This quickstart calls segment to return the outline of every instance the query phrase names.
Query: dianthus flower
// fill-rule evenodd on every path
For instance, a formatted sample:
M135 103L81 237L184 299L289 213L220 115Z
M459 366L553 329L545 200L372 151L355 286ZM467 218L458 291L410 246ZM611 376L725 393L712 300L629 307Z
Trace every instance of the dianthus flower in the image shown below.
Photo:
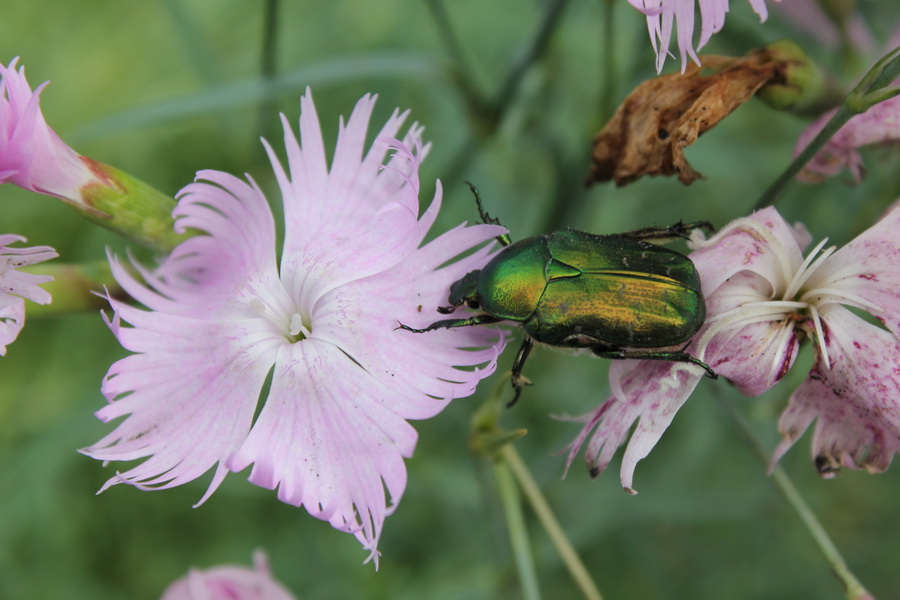
M293 595L272 577L265 552L257 551L253 557L254 565L252 569L238 565L222 565L203 571L191 568L187 576L172 583L165 591L161 600L296 600Z
M100 181L89 166L89 160L82 157L63 142L47 124L40 108L40 94L49 82L44 82L33 92L26 79L24 67L16 68L18 59L13 59L7 67L0 64L0 183L10 183L31 191L59 197L70 202L81 202L81 187Z
M725 16L729 9L729 0L629 0L630 4L647 16L648 28L653 48L657 55L657 71L661 71L668 55L673 25L677 25L677 41L684 73L688 56L699 65L700 61L696 52L704 47L711 37L724 27ZM765 0L748 0L754 11L759 15L761 22L765 21L768 15ZM700 38L695 50L693 39L695 21L695 6L699 2L701 25Z
M46 261L59 256L52 248L47 246L23 247L10 247L13 243L26 241L24 237L12 234L1 234L0 239L0 356L5 356L7 346L15 340L25 324L25 299L41 304L49 304L52 296L38 285L53 280L50 276L19 272L20 268Z
M686 350L732 381L743 394L756 397L774 386L792 367L802 339L809 338L815 343L815 362L805 381L793 393L779 424L784 439L774 453L773 465L816 419L812 450L815 465L822 477L832 477L841 466L878 472L885 470L900 447L900 280L900 208L892 209L883 219L838 251L821 241L804 259L802 253L810 238L803 227L790 228L773 207L733 222L707 241L697 236L691 256L699 272L707 304L707 322ZM594 476L604 470L634 422L638 422L625 451L621 471L622 485L631 493L635 464L649 453L704 374L699 369L679 363L643 361L619 361L610 366L612 397L596 410L580 419L587 423L570 447L569 464L589 435L586 459ZM876 326L851 311L848 307L869 313L885 327Z
M838 174L845 168L849 170L857 183L861 181L864 171L862 160L857 148L870 145L900 142L900 96L879 103L862 113L851 118L804 167L799 176L802 181L817 182ZM833 117L837 108L824 114L803 131L798 139L794 152L795 157L801 153Z
M110 298L115 314L110 325L123 347L135 353L112 365L101 391L111 403L96 413L103 422L128 415L113 432L83 452L103 461L148 459L104 485L126 482L143 489L168 488L192 481L215 465L216 469L203 503L227 475L252 465L249 481L278 492L278 498L355 535L377 561L377 543L385 517L393 511L407 484L404 460L412 455L418 436L407 420L431 418L453 399L472 394L478 381L493 372L504 342L497 330L478 328L435 331L426 336L398 330L398 322L421 328L430 322L435 307L446 303L449 283L482 266L491 253L487 246L451 263L452 259L506 230L493 225L460 226L421 246L439 211L441 195L439 183L433 202L419 218L417 163L428 150L415 123L401 142L394 139L407 114L394 113L367 152L365 138L374 98L364 96L340 130L330 169L311 94L301 99L300 144L284 118L287 171L266 143L283 200L285 232L280 262L276 258L276 234L272 214L258 185L215 171L200 171L196 182L182 189L175 214L178 229L205 232L184 242L153 273L135 264L147 284L139 283L117 259L111 258L114 276L126 292L151 310L142 310ZM254 422L261 392L265 402Z

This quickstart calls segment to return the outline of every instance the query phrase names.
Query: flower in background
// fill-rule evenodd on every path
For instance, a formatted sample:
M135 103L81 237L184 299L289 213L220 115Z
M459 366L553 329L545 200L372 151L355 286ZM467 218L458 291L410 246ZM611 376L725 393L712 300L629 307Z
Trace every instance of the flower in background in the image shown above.
M17 269L49 260L59 255L49 246L21 247L10 247L13 243L27 241L24 237L12 234L1 234L0 239L0 356L5 356L7 346L15 340L25 323L25 299L41 304L51 303L51 295L38 285L53 280L52 277L21 272Z
M44 82L33 92L26 79L24 67L17 67L17 57L7 66L0 65L0 183L10 183L34 192L55 196L73 203L81 203L81 190L84 186L103 182L92 170L90 160L81 156L64 143L47 124L41 111L39 102L41 92L49 82Z
M176 213L178 229L205 232L182 243L155 272L134 265L147 283L142 285L116 258L111 258L114 275L125 291L151 310L142 310L110 298L115 314L110 326L123 346L134 353L111 366L101 389L110 403L96 414L103 421L126 417L115 430L83 453L103 461L148 459L105 484L130 483L141 489L169 488L188 482L217 467L202 504L229 473L251 466L250 482L279 492L278 498L355 535L377 561L377 543L385 517L393 511L407 484L404 460L412 455L418 436L407 420L431 418L453 399L472 394L478 381L492 373L505 340L496 329L472 328L436 331L424 336L397 329L398 321L417 328L429 324L434 308L446 302L449 284L483 265L491 254L487 246L449 262L506 230L493 225L459 226L420 247L440 208L440 184L429 208L419 218L417 167L427 148L415 123L401 142L394 139L407 115L394 113L367 152L365 137L375 98L363 97L340 130L330 169L311 94L301 99L300 145L284 119L287 171L268 147L283 200L285 232L280 262L276 257L276 233L272 214L258 186L217 171L201 171L197 181L182 190ZM261 392L265 403L253 421Z
M204 571L192 568L185 577L171 584L165 591L160 600L296 600L293 595L272 577L265 552L258 550L253 555L253 568L236 565L223 565Z
M864 173L861 156L856 148L877 144L896 143L900 140L900 95L879 103L864 112L853 117L842 127L836 133L804 168L797 177L806 182L817 182L838 174L844 169L849 169L855 182L859 183ZM837 109L833 109L820 117L801 134L794 149L794 158L800 154L833 117Z
M884 218L841 249L818 244L804 259L802 252L811 239L802 227L790 228L773 207L735 221L708 240L696 237L691 258L699 270L707 304L707 322L685 351L706 362L747 396L758 396L776 384L792 367L802 338L810 338L815 343L815 362L805 382L793 394L779 424L784 439L775 452L773 465L816 419L812 448L815 465L823 477L832 477L840 467L863 468L876 473L885 470L900 447L900 274L900 241L895 233L900 229L900 208L891 209ZM638 420L623 457L621 477L625 490L631 492L635 463L647 456L704 374L697 368L678 363L623 361L612 364L610 373L612 397L592 413L581 418L585 425L570 447L569 464L588 437L587 461L593 475L601 473ZM868 312L884 326L878 327L847 308Z
M688 56L699 66L700 62L696 52L704 47L713 34L721 30L725 21L725 16L729 9L729 0L629 0L630 4L647 16L647 22L653 48L657 55L657 72L661 71L668 55L673 25L677 25L677 42L684 73ZM748 0L751 6L763 23L767 17L767 9L765 0ZM700 39L695 49L693 38L695 22L695 5L699 2L701 25Z

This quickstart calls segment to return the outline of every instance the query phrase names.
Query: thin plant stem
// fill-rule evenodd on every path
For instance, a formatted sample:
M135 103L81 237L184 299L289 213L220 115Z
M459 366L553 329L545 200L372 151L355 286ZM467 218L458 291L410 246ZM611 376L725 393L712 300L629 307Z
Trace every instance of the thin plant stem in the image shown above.
M617 85L615 34L615 25L614 21L616 0L602 0L604 10L603 53L602 65L603 71L601 79L603 83L599 105L599 129L612 117L615 110L615 94Z
M500 452L500 456L508 465L546 532L559 553L566 567L587 600L602 600L602 596L588 571L561 527L543 494L513 445L508 443Z
M531 546L522 509L520 496L508 462L497 460L494 464L494 471L510 538L511 545L523 594L524 600L540 600L540 594Z
M263 86L271 86L276 77L277 71L278 10L279 6L279 0L266 0L263 18L263 28L260 64L260 72ZM273 122L272 117L275 113L275 100L267 93L266 98L260 105L258 119L258 134L267 138Z
M856 114L844 103L812 141L790 164L786 170L771 184L759 199L752 209L754 211L773 205L776 199L784 189L802 169L849 120Z
M464 79L460 79L461 89L468 102L470 110L484 127L480 127L459 149L450 163L452 167L450 173L464 173L479 154L482 146L477 139L495 131L513 100L521 80L533 63L537 61L547 49L550 40L565 7L567 0L551 0L545 12L537 31L527 48L513 64L491 103L486 101L482 95L475 92L473 86ZM455 177L447 176L445 181L453 181Z
M803 151L794 159L783 173L768 188L753 207L754 211L774 204L776 198L801 170L852 117L865 112L871 107L900 93L900 88L885 89L900 75L900 59L897 55L900 51L899 47L889 52L876 63L844 100L834 115Z
M852 572L832 540L810 508L785 471L779 466L775 466L771 471L772 478L776 486L799 517L824 556L829 567L844 588L848 600L874 600L874 598ZM764 466L768 469L770 459L767 451L756 437L749 424L733 404L721 395L716 395L719 401Z
M568 0L552 0L547 8L538 30L531 43L526 50L513 65L500 89L492 106L493 115L498 122L500 117L505 112L514 97L522 78L531 66L545 51Z
M428 0L427 3L437 27L438 33L450 57L454 62L459 73L463 81L470 82L474 81L474 72L466 58L458 38L455 33L448 14L444 5L443 0Z

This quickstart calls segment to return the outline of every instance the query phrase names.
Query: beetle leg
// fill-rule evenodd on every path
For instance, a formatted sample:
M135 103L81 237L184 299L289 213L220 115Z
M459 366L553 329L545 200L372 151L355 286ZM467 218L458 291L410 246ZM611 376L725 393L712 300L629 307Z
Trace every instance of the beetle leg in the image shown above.
M707 364L692 356L684 352L632 350L612 350L605 347L593 347L592 352L598 357L610 359L632 359L655 360L661 360L692 363L701 367L705 370L708 377L715 380L719 377Z
M476 186L467 180L466 182L475 197L479 213L483 223L488 224L501 225L499 219L491 217L485 210L482 203L479 192ZM509 246L512 242L508 234L503 234L494 238L503 246Z
M450 319L438 321L422 329L417 329L398 322L398 326L394 329L401 329L416 333L423 333L443 328L452 328L474 326L496 323L505 320L502 318L486 314L482 314L466 319Z
M511 383L514 390L514 396L512 400L507 403L507 407L513 406L517 401L521 393L522 389L525 385L532 385L531 381L522 374L522 370L530 352L534 345L534 341L529 337L526 336L516 355L512 368Z
M698 221L689 223L679 222L668 227L647 227L640 229L618 234L612 234L615 236L639 240L668 240L679 238L690 239L690 233L697 229L702 229L709 233L716 231L710 222L706 221Z

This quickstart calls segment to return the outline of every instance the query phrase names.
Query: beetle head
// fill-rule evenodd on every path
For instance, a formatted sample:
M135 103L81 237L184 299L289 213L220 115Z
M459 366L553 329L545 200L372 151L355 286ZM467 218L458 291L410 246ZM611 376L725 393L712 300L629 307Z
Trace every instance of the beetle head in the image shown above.
M444 314L452 313L456 309L464 304L471 309L478 309L479 305L477 289L477 280L480 270L476 270L468 273L462 278L451 285L448 301L451 306L443 307L439 307L438 311Z

